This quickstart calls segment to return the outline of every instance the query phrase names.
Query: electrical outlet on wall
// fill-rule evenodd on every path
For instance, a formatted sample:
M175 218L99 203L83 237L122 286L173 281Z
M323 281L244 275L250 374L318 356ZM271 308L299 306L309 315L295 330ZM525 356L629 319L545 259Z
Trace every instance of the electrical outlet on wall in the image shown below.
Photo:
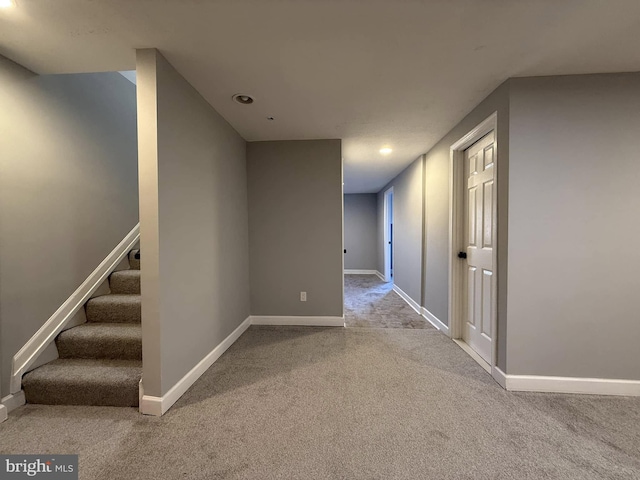
M307 292L301 291L300 294L300 301L302 302L306 302L307 300Z

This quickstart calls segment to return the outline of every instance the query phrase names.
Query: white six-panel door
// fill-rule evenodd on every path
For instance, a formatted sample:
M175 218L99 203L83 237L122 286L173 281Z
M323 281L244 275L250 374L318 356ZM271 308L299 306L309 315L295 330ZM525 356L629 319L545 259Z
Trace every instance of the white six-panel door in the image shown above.
M463 297L465 301L463 340L487 362L491 364L491 357L493 333L492 331L493 303L495 284L493 248L495 244L495 217L493 195L496 194L494 186L495 154L495 133L492 131L465 151L464 188L465 221L464 236L467 257L466 262Z

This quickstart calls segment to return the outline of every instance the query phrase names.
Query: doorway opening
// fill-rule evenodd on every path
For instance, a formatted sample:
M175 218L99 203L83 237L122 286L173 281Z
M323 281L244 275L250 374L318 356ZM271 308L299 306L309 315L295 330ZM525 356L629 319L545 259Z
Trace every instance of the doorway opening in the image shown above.
M393 282L393 231L393 186L386 191L384 193L384 201L383 205L384 213L384 237L383 241L384 257L384 282Z
M449 298L449 324L451 328L451 337L488 372L496 377L497 347L497 227L497 113L494 113L451 147L450 177L450 193Z

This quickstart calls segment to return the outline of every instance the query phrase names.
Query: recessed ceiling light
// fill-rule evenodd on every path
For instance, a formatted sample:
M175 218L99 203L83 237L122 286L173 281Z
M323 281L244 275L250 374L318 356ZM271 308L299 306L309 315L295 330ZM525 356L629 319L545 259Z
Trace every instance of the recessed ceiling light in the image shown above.
M380 153L383 155L387 155L391 153L393 150L389 147L385 147L380 149Z
M246 94L239 93L232 96L232 99L236 102L243 105L246 105L254 103L254 101L253 97L247 94Z
M14 4L13 0L0 0L0 8L8 8L13 6Z

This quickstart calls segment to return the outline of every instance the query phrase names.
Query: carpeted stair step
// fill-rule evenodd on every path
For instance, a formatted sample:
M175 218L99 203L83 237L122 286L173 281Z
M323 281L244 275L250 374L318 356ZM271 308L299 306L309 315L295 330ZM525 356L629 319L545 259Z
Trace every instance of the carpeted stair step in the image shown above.
M140 270L140 250L136 249L137 250L132 250L129 254L129 258L130 268L133 269ZM138 256L138 258L135 257Z
M132 269L130 270L123 270L112 273L109 279L110 290L112 294L140 294L140 280L141 270Z
M88 322L117 323L141 323L141 299L140 295L119 294L111 294L92 298L86 304L86 315Z
M23 386L27 403L34 403L54 405L94 405L131 407L138 406L138 385L142 372L142 362L138 360L106 360L84 359L58 359L26 374L23 378Z
M142 333L140 324L132 323L87 323L62 332L57 338L56 343L60 358L104 359L142 360Z

